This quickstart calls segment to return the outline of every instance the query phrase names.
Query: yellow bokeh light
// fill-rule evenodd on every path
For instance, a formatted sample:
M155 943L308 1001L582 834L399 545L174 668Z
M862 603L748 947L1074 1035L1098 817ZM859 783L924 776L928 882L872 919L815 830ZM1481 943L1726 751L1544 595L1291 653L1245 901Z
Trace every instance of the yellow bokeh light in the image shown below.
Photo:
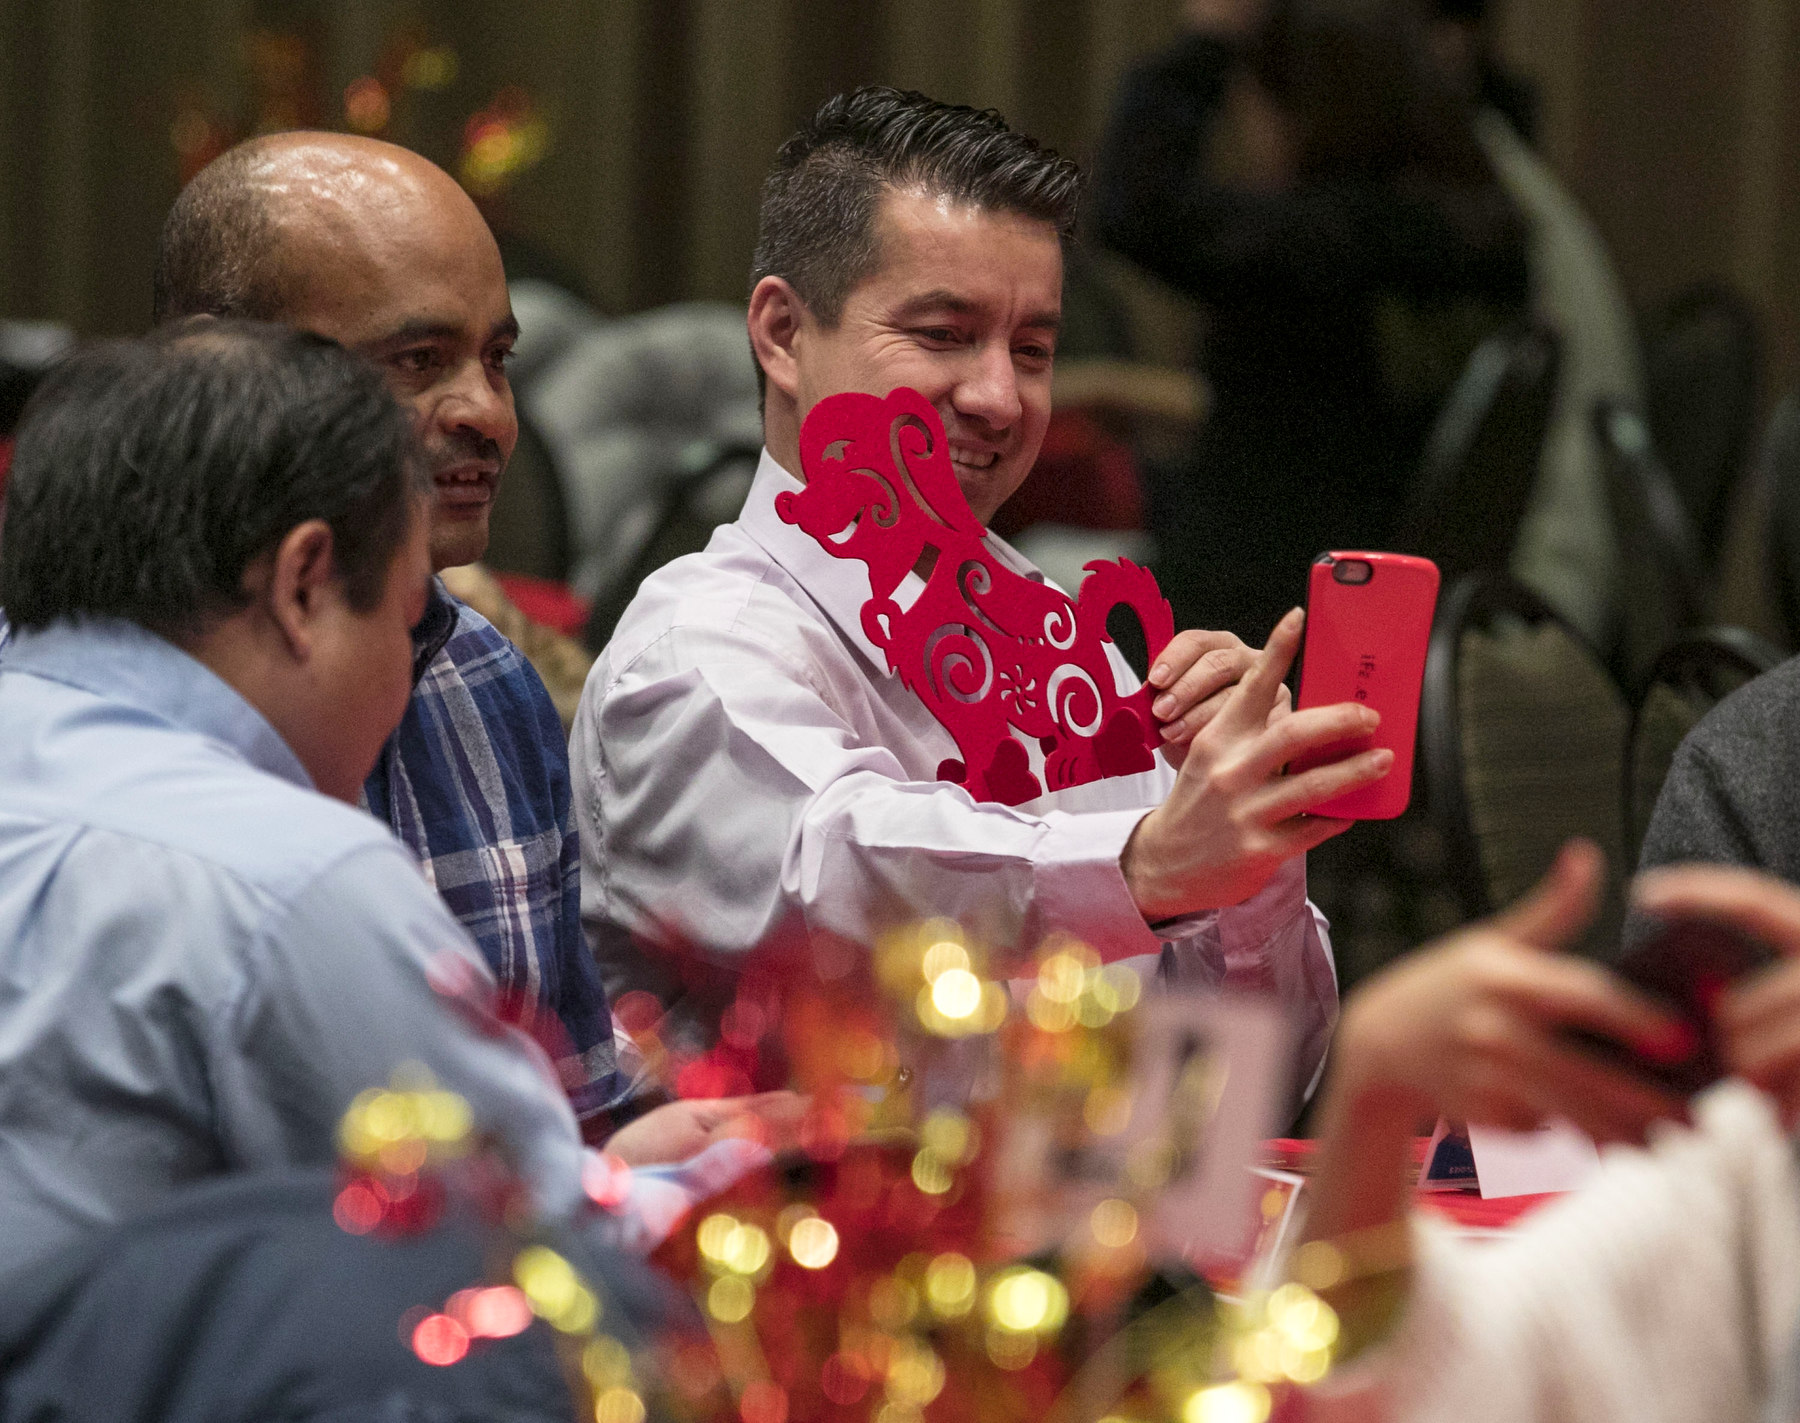
M742 1275L755 1275L767 1265L772 1253L772 1244L766 1232L756 1225L740 1222L727 1237L723 1245L722 1261L731 1270Z
M796 1222L789 1235L788 1248L796 1263L807 1269L822 1269L836 1258L839 1248L839 1238L835 1226L820 1217L814 1216Z
M1016 1333L1049 1333L1058 1330L1067 1318L1068 1294L1061 1281L1042 1271L1022 1267L1005 1271L995 1280L989 1300L989 1315L995 1325Z
M907 1281L890 1275L876 1280L869 1289L869 1310L871 1321L891 1333L905 1328L916 1317L919 1307L918 1291Z
M971 961L965 948L959 943L945 939L932 944L925 951L922 962L922 971L926 980L933 983L945 973L954 970L968 972L971 968Z
M935 1257L926 1268L924 1282L926 1296L934 1312L946 1318L956 1318L967 1314L973 1305L977 1284L976 1270L969 1258L957 1252L946 1252Z
M1270 1413L1271 1399L1266 1388L1259 1384L1236 1381L1201 1389L1189 1398L1183 1410L1183 1423L1264 1423Z
M590 1342L583 1351L582 1360L583 1372L592 1388L601 1389L629 1384L632 1377L632 1366L629 1352L619 1340L610 1336L601 1336Z
M459 60L454 50L446 46L416 50L403 63L401 72L403 83L412 88L431 90L445 87L455 79L459 69Z
M565 1259L546 1246L534 1245L521 1250L515 1258L513 1272L515 1282L525 1295L535 1313L552 1321L575 1306L578 1292L585 1293L573 1268Z
M1100 1137L1116 1136L1125 1131L1130 1122L1134 1101L1132 1094L1122 1086L1102 1085L1094 1088L1088 1093L1083 1106L1083 1120L1091 1132Z
M1060 1004L1073 1004L1080 995L1086 975L1086 966L1073 954L1065 951L1053 954L1040 965L1037 983L1038 991L1051 1001Z
M1127 1012L1136 1006L1142 995L1142 983L1136 971L1122 964L1114 964L1103 969L1096 975L1090 987L1095 999L1113 1013Z
M1018 1333L994 1326L987 1331L985 1341L986 1351L991 1361L999 1368L1011 1371L1021 1370L1030 1365L1037 1353L1037 1336L1031 1333Z
M911 1176L916 1188L928 1195L941 1195L947 1193L955 1182L950 1167L935 1153L926 1148L915 1153L911 1167Z
M890 1358L887 1371L886 1392L890 1401L905 1407L922 1408L936 1398L944 1386L946 1374L944 1363L930 1347L915 1339L905 1339L898 1344Z
M633 1389L617 1386L600 1391L595 1398L594 1411L595 1423L643 1423L647 1410L640 1396Z
M803 1220L816 1216L818 1211L807 1203L793 1203L783 1208L777 1216L775 1233L777 1238L785 1245L788 1241L794 1226Z
M945 1017L952 1020L961 1020L973 1016L982 1004L982 983L967 968L948 968L933 980L931 995L933 1006Z
M698 1227L696 1241L701 1254L709 1261L719 1264L725 1264L727 1244L739 1223L734 1217L723 1213L715 1213L705 1218Z
M1291 1345L1306 1353L1330 1349L1338 1337L1340 1326L1336 1312L1308 1288L1298 1284L1288 1284L1276 1290L1269 1299L1267 1311L1271 1324Z
M1026 1011L1028 1019L1035 1027L1047 1032L1058 1033L1066 1031L1073 1027L1076 1021L1076 1010L1072 1003L1059 1002L1044 995L1040 988L1034 987L1027 996Z
M1134 1241L1138 1230L1138 1213L1129 1202L1117 1198L1101 1201L1090 1214L1090 1228L1097 1242L1107 1248L1121 1248Z
M707 1310L712 1317L722 1323L735 1324L747 1319L754 1306L755 1288L747 1279L737 1275L726 1275L714 1280L707 1293Z
M922 1145L951 1165L961 1164L974 1157L978 1144L978 1133L968 1117L954 1108L940 1107L930 1113L921 1129Z

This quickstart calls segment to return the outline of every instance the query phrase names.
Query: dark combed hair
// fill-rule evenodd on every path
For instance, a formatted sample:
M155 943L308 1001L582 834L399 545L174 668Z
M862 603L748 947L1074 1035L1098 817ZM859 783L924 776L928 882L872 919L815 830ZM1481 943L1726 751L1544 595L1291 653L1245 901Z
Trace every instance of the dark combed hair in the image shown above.
M181 191L165 219L159 237L152 282L152 317L155 324L196 315L266 320L278 319L284 308L285 294L268 198L250 178L260 150L253 140L228 150L203 168Z
M409 425L374 366L324 338L272 324L197 320L143 338L98 344L62 362L35 392L22 419L0 524L0 607L18 628L39 628L60 619L121 618L177 640L246 605L245 572L299 524L319 518L332 528L335 566L351 607L363 613L380 603L389 569L427 486Z
M840 318L845 298L879 261L876 219L884 190L913 188L959 203L1034 218L1051 226L1065 242L1073 238L1083 181L1078 165L1009 128L999 112L937 102L917 92L870 85L829 99L806 125L783 144L763 188L751 286L772 274L789 282L816 317L830 327Z

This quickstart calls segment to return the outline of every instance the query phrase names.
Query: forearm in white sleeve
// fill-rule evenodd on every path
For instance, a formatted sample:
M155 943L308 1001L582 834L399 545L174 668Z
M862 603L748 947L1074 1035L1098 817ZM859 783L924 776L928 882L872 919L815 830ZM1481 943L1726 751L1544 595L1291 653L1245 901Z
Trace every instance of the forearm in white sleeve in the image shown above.
M632 664L577 721L575 752L582 820L589 911L651 937L686 934L720 951L745 951L798 912L810 927L869 943L886 927L935 914L958 919L999 949L1027 952L1052 928L1082 936L1109 958L1156 952L1161 942L1144 922L1125 885L1118 857L1143 810L1035 815L973 799L958 785L913 777L890 750L860 742L804 670L754 646L710 638L663 662L654 647Z
M1499 1241L1465 1242L1437 1223L1418 1224L1412 1298L1392 1337L1316 1391L1312 1416L1324 1423L1371 1419L1408 1423L1453 1418L1466 1423L1689 1423L1761 1423L1768 1398L1791 1376L1800 1311L1800 1200L1791 1145L1764 1097L1735 1081L1716 1089L1697 1103L1698 1129L1666 1129L1649 1151L1609 1148L1598 1175L1567 1199L1536 1214Z

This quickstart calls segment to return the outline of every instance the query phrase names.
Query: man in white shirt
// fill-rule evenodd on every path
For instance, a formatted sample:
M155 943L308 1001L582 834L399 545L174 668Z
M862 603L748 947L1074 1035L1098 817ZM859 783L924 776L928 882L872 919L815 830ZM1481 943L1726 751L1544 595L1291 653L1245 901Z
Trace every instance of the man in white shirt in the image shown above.
M1256 655L1226 633L1181 633L1152 668L1167 763L1014 806L978 801L937 773L957 744L868 641L859 613L871 590L862 565L837 559L775 513L776 495L800 488L799 429L808 410L831 393L916 388L942 417L958 482L984 525L1032 468L1045 430L1061 301L1062 245L1073 232L1079 170L988 114L874 87L832 99L782 150L765 188L748 328L765 384L765 452L744 512L704 550L647 578L589 678L572 734L572 766L583 861L583 918L613 994L644 988L668 1002L679 996L661 950L682 942L728 957L795 926L869 944L887 927L944 914L1004 954L1026 956L1049 931L1075 933L1110 959L1135 958L1185 980L1275 993L1289 1003L1304 1029L1298 1083L1312 1079L1336 1012L1336 981L1322 923L1304 899L1304 851L1346 827L1303 811L1386 772L1392 757L1375 751L1288 778L1281 769L1303 750L1367 733L1376 714L1355 704L1290 713L1281 683L1300 637L1296 612ZM1042 576L990 534L992 556L1029 578Z

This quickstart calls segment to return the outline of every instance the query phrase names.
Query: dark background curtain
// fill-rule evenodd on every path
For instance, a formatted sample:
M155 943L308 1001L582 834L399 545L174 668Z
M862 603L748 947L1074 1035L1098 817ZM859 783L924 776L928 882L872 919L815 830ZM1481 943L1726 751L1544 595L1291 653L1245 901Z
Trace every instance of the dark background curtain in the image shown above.
M1081 159L1090 156L1120 69L1176 32L1179 0L530 0L512 5L436 0L0 0L0 315L62 320L85 332L132 331L146 322L153 237L188 159L261 124L345 123L345 91L362 76L387 75L391 135L453 167L466 144L471 114L524 123L543 154L490 198L496 221L616 313L688 297L743 298L759 179L778 141L828 93L874 79L1000 108L1020 126ZM1499 0L1502 49L1541 88L1543 149L1601 227L1633 297L1647 303L1703 276L1728 279L1749 295L1768 323L1771 390L1800 380L1800 0ZM1137 304L1150 345L1180 329L1180 309L1157 300ZM396 78L408 52L451 58L409 72L423 84Z

